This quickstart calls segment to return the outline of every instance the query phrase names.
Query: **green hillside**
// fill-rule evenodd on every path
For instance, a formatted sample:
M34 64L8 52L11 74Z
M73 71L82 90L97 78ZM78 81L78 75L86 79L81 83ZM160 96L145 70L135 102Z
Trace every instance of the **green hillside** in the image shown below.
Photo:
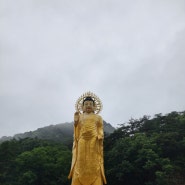
M124 123L111 134L105 134L104 147L104 153L105 171L108 184L115 185L185 185L185 112L172 112L165 115L157 114L152 118L148 116L144 116L138 119L132 119L125 123ZM71 144L58 141L54 139L49 140L48 138L43 139L36 137L29 137L22 139L14 139L0 143L0 185L69 185L70 182L67 178L70 168L71 160ZM45 127L46 130L41 132L39 129L33 132L46 136L47 130L52 130L51 127L57 133L60 131L54 126Z
M61 142L61 143L66 144L69 142L72 142L73 136L73 122L69 122L71 123L64 123L53 125L48 126L41 128L36 129L38 130L23 133L17 134L12 137L3 137L0 139L0 143L1 142L13 139L20 140L18 139L31 138L36 138L45 140L49 140ZM104 132L109 135L111 132L112 134L115 129L112 125L104 121Z

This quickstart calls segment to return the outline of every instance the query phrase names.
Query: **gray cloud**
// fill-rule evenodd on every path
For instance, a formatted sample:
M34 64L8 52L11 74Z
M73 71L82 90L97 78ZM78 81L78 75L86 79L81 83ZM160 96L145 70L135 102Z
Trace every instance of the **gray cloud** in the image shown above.
M75 101L83 93L90 90L97 94L102 100L104 108L101 114L105 120L115 126L128 121L131 117L139 118L146 114L151 116L158 113L167 113L171 111L183 111L185 107L184 98L185 84L184 61L185 55L183 50L185 46L185 1L181 0L177 1L172 0L164 1L122 1L116 0L96 1L66 1L62 0L46 1L41 0L17 1L11 1L0 0L0 9L1 13L0 22L0 66L0 110L1 114L0 125L0 136L24 132L48 125L72 121Z

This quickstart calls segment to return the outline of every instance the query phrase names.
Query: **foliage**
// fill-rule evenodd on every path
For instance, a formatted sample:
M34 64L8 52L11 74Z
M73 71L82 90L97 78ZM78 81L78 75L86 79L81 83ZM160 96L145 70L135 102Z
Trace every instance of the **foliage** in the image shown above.
M5 142L0 145L0 162L1 166L0 173L0 184L3 185L10 185L8 184L15 185L49 185L68 184L67 175L70 168L71 152L64 146L60 144L52 142L35 139L26 138L28 139L19 140L19 141L14 140Z
M185 139L184 135L185 131L185 112L173 112L164 116L158 114L151 120L149 116L145 116L138 120L131 119L127 124L122 124L120 128L115 131L115 132L105 139L105 166L108 182L113 185L122 185L120 184L129 185L176 185L185 185L185 142L184 144Z
M19 183L17 184L27 185L29 180L31 185L32 184L37 185L41 184L43 185L62 184L66 184L67 182L67 178L66 178L70 165L68 161L70 161L71 157L70 152L64 150L60 147L56 146L48 146L46 147L39 147L32 150L33 151L28 151L24 152L17 157L15 163L19 168L17 168L17 173L19 174L19 178L17 179Z

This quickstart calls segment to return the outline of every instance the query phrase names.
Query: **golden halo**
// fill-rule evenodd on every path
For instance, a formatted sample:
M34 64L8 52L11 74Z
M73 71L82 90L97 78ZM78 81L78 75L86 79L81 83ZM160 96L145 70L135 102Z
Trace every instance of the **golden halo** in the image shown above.
M83 107L82 109L83 105L83 102L85 98L90 96L94 101L95 103L95 111L94 109L95 114L101 113L99 112L102 110L103 106L101 100L93 93L89 91L80 96L76 102L75 107L76 111L82 113L83 113Z

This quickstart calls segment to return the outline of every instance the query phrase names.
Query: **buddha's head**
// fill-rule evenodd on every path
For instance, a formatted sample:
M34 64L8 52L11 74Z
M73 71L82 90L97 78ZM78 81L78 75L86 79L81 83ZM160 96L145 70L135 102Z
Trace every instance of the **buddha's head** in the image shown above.
M83 101L83 112L89 113L94 112L95 106L95 101L91 98L93 97L90 96L86 97Z

